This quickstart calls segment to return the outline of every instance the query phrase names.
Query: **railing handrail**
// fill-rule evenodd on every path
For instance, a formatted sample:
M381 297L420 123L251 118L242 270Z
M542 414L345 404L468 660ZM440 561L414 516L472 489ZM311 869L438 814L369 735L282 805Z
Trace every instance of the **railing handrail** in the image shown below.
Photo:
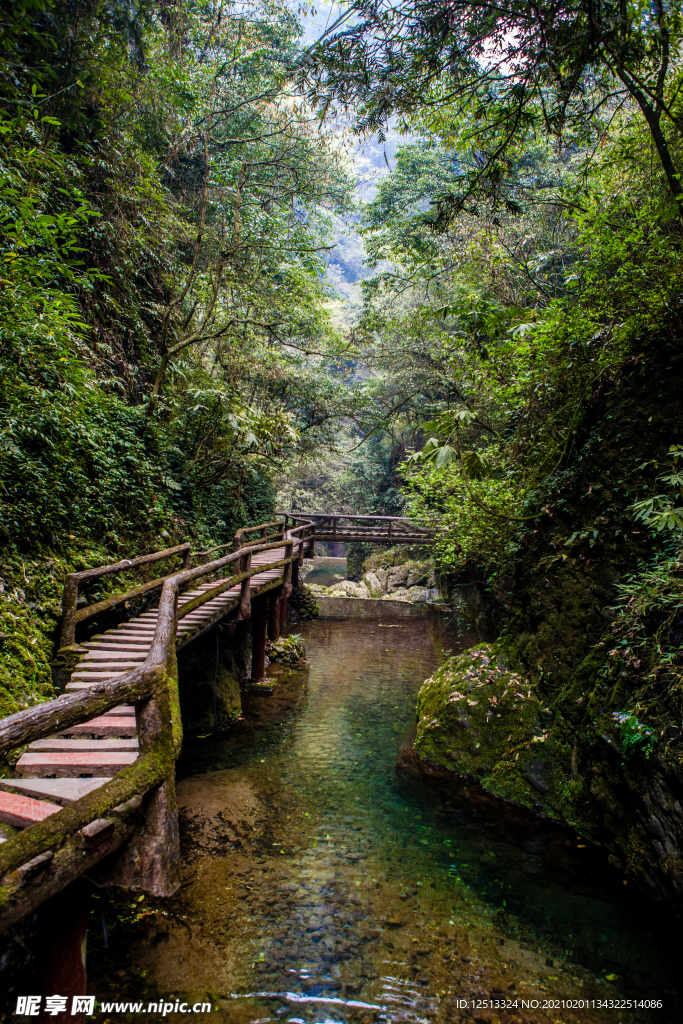
M237 530L233 539L233 547L236 550L242 547L244 540L244 535L253 532L260 531L262 540L267 540L269 536L277 536L283 539L286 531L286 519L268 522L249 527L243 527ZM271 527L275 527L277 529L269 533Z
M124 571L145 564L150 564L183 552L189 552L191 548L191 542L185 542L174 547L139 556L132 559L124 559L114 563L68 574L79 582L94 579L120 571Z
M339 519L384 521L399 522L406 522L416 525L416 529L424 530L425 528L417 526L409 517L402 517L375 515L370 514L364 515L356 515L340 513L294 513L281 513L294 520L303 519L312 523L319 519Z
M276 526L280 528L284 526L284 520L276 520L248 527L243 527L238 530L237 533L248 533L266 529Z
M79 586L82 582L94 580L119 572L125 571L166 559L182 553L185 567L189 567L191 563L191 543L185 542L174 547L110 564L67 574L65 578L62 600L62 622L59 648L66 648L74 644L76 625L105 611L114 608L130 599L160 588L171 574L137 586L121 594L117 594L81 608L77 607Z

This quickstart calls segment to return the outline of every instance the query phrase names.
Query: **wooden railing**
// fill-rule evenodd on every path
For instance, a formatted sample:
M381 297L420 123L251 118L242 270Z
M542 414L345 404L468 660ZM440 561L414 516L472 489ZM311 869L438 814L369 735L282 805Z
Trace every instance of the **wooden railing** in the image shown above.
M75 641L75 632L77 624L92 618L131 599L161 588L171 574L137 586L122 594L114 595L90 605L78 608L79 589L81 584L170 558L182 554L184 568L189 568L191 564L191 546L189 542L178 546L128 560L79 572L66 574L62 600L62 621L60 641L60 648L70 647Z
M283 539L286 526L285 520L280 520L251 527L242 528L237 531L234 537L234 549L237 550L245 545L245 539L246 535L258 533L262 543L277 539L281 540ZM250 542L254 543L255 537Z
M250 578L269 569L283 568L283 586L291 586L292 564L302 559L304 538L286 538L247 546L202 565L177 572L162 581L157 621L151 647L143 664L108 682L98 683L77 693L68 694L0 720L0 754L6 754L26 744L84 722L122 704L135 703L140 757L115 775L109 782L0 845L0 931L6 928L130 839L125 851L118 859L113 882L157 895L171 895L179 886L179 855L174 776L174 766L182 741L176 658L177 621L239 583L239 615L244 619L250 616ZM188 544L149 556L77 574L76 587L83 580L133 567L189 550ZM179 607L178 595L189 583L229 566L235 571ZM252 555L285 546L284 558L252 566ZM73 597L69 595L66 607L73 609Z

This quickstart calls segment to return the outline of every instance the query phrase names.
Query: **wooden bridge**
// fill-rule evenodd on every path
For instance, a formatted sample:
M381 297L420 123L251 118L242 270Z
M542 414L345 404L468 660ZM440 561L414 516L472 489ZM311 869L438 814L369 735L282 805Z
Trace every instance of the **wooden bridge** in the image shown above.
M252 647L251 685L259 686L264 677L266 636L276 639L286 618L287 600L304 557L314 555L315 540L365 540L375 543L424 543L429 536L400 518L288 514L280 521L239 530L233 543L192 556L189 543L65 577L61 638L54 671L64 686L62 696L0 720L0 753L26 748L15 765L17 778L0 780L0 821L17 831L0 844L0 932L60 892L85 873L97 869L100 884L113 884L160 896L172 895L181 883L174 771L182 740L176 652L227 618L251 619ZM182 560L182 568L90 605L79 602L79 590L97 580L169 559ZM76 978L87 915L69 923L68 903L60 915L61 963L70 961L63 948L71 947L71 985L77 995L85 982ZM157 591L158 606L77 643L77 631L97 630L97 620ZM220 555L230 545L235 550Z
M375 516L364 516L340 514L314 513L283 513L285 520L285 528L290 521L293 527L300 525L315 526L315 539L324 542L358 542L393 545L398 544L407 544L416 545L429 543L433 537L430 532L419 528L406 517Z

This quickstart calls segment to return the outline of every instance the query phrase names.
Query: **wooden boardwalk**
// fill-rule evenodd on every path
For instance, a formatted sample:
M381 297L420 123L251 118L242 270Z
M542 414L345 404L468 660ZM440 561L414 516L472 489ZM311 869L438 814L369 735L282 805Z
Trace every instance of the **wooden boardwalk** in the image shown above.
M0 780L0 821L15 827L25 828L45 818L109 781L114 774L137 760L139 751L134 706L123 705L43 739L35 740L17 761L16 771L21 778ZM140 667L148 656L158 619L158 608L128 621L79 645L85 652L71 676L65 692L72 693L91 688L94 684L112 681L131 669ZM175 650L180 650L211 628L237 607L241 586L235 585L179 620ZM268 569L251 577L252 599L282 580L282 569ZM252 556L252 568L285 558L285 546ZM180 607L216 586L217 580L180 595L178 603Z
M0 837L0 932L67 888L85 873L101 866L105 883L161 896L171 895L180 886L180 852L175 794L175 763L183 743L178 690L177 652L226 618L251 619L252 658L251 686L264 687L266 634L276 640L286 615L287 598L298 578L298 568L305 554L314 555L315 540L366 540L371 543L423 543L430 535L402 518L288 514L281 520L237 531L233 544L198 553L200 564L194 566L189 543L67 575L63 591L61 639L53 666L65 690L59 697L0 719L0 754L22 750L12 779L0 779L0 820L8 834ZM106 577L181 558L182 567L90 604L79 593ZM158 593L157 605L111 629L105 629L108 615ZM77 958L83 940L76 917L61 928Z

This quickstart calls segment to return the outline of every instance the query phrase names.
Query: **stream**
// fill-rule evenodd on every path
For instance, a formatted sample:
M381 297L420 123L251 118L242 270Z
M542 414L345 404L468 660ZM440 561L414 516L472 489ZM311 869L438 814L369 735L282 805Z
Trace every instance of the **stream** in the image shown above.
M108 949L95 942L89 957L90 990L100 998L211 1000L213 1011L203 1014L172 1013L165 1019L220 1020L236 1024L344 1024L348 1022L581 1022L680 1021L675 1002L681 983L679 936L660 910L645 904L607 868L602 854L574 832L510 813L506 807L464 802L395 769L397 753L414 726L416 690L445 656L477 641L436 617L395 622L316 621L293 627L306 639L307 661L305 669L269 668L279 682L273 696L245 695L244 720L227 736L186 741L178 766L184 887L169 901L125 896L125 923L112 930Z

